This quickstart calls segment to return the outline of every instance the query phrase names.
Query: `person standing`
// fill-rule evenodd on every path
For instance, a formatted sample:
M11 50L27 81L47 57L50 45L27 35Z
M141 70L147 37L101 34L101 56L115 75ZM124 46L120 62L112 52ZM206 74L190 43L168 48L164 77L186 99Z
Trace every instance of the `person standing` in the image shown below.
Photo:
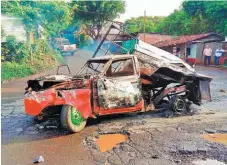
M177 53L177 49L175 45L173 48L173 55L175 55L175 57Z
M207 62L208 62L208 66L210 66L212 51L212 50L208 44L205 46L204 52L203 50L204 60L204 65L207 66Z
M216 67L219 67L219 63L220 57L225 53L223 52L227 52L226 50L221 49L221 45L220 47L219 45L215 52L214 56L214 60Z

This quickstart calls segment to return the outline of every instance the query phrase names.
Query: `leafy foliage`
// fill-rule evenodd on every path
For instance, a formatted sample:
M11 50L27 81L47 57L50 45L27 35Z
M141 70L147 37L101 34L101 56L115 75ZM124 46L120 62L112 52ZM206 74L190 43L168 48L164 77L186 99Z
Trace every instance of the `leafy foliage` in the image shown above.
M1 77L2 81L12 79L12 78L28 76L28 75L36 73L35 72L35 70L28 65L24 63L25 64L21 64L14 62L4 62L3 64L2 62L1 69Z
M74 33L75 37L79 38L79 45L80 43L79 47L82 47L92 45L94 42L93 38L90 37L87 33L87 26L83 24L84 25L81 25L80 29L75 34Z
M189 16L187 13L182 10L175 10L172 14L167 17L159 24L157 26L156 32L163 32L169 34L176 35L180 35L191 34L207 32L209 31L208 28L206 20L204 20L201 16L195 17L194 18Z
M70 6L73 6L75 12L74 15L74 21L78 21L79 19L79 23L86 26L86 34L93 38L93 39L97 39L99 36L101 29L101 28L107 21L111 21L118 16L125 11L125 2L123 1L112 1L103 0L99 1L73 1Z
M211 32L215 32L222 35L227 35L227 1L184 1L179 9L175 11L168 16L164 18L158 19L157 23L151 23L154 19L149 20L148 16L148 22L146 25L146 32L152 32L165 33L173 35L187 35L194 34ZM143 17L136 18L130 19L125 22L125 26L129 28L129 32L143 31Z
M36 39L34 43L30 47L28 43L24 42L17 42L15 36L6 36L6 42L2 43L1 47L2 53L1 59L2 63L2 80L5 80L17 77L21 77L29 75L42 70L52 68L64 60L61 56L58 51L52 49L47 41L43 39ZM30 32L37 32L38 25L40 25L44 28L45 32L45 36L56 36L59 32L70 24L73 17L73 12L69 5L64 1L22 1L17 0L13 1L1 1L2 8L2 12L4 15L22 18L27 33L27 37Z
M2 80L6 80L17 77L22 77L38 72L55 67L57 65L61 62L63 61L63 57L57 51L52 49L47 42L47 41L41 39L37 40L35 44L33 46L33 52L31 57L30 53L30 49L26 46L26 44L21 42L19 43L15 42L13 37L8 37L7 40L8 40L7 44L2 44L2 67L1 65L2 71Z
M1 44L2 54L2 61L12 61L19 62L29 54L28 48L27 44L26 44L22 42L17 42L15 36L10 35L6 37L6 42Z
M124 26L127 31L127 32L131 33L136 32L143 32L144 30L144 17L140 16L142 17L132 18L125 21ZM154 16L156 17L147 16L149 17L146 17L146 22L145 31L148 32L155 32L156 30L157 24L158 24L165 18L163 17Z
M18 17L23 18L23 22L25 25L26 31L28 32L32 31L36 31L38 26L39 25L43 26L45 30L47 36L53 36L57 34L62 30L68 26L73 18L73 12L71 7L64 1L24 1L17 0L13 1L3 1L1 2L2 10L2 14L10 16Z
M206 24L206 28L208 28L207 30L216 32L223 35L227 35L227 1L186 1L182 3L183 9L190 17L194 18L194 19L199 17L203 22L204 23L200 26L202 27L202 25Z

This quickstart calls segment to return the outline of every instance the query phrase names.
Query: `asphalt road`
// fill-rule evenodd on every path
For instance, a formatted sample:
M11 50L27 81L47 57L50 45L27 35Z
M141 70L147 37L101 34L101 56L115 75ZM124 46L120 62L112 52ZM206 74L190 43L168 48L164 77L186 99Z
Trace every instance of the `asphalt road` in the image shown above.
M56 72L52 71L16 80L8 83L2 84L2 111L1 115L2 153L2 164L7 165L22 165L33 164L33 160L38 156L42 155L46 160L40 164L57 165L105 164L118 165L157 164L192 164L193 160L214 159L227 163L227 146L222 144L210 142L203 139L201 135L207 132L208 129L214 132L227 132L227 71L211 67L210 68L198 67L196 71L214 77L211 86L212 102L205 102L201 107L201 111L199 115L168 118L164 118L157 114L148 113L144 114L120 115L105 117L94 120L89 120L87 126L82 132L75 134L69 134L60 128L43 128L43 123L35 123L32 117L28 116L24 113L23 102L23 93L26 86L26 81L37 76ZM96 144L96 138L105 133L121 133L126 134L130 139L126 142L118 145L108 152L101 153ZM69 65L72 73L76 73L83 65L86 60L91 57L92 53L85 51L80 51L74 56L64 58Z

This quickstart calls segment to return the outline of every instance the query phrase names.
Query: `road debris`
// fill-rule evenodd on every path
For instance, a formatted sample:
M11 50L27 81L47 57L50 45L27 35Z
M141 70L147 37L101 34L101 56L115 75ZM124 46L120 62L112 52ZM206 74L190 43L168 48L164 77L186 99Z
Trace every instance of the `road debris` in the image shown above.
M217 132L217 130L209 129L205 129L205 132L212 134Z
M48 129L57 129L58 127L54 125L50 125L45 127Z
M158 155L153 155L151 156L154 160L155 159L159 158Z
M44 157L43 156L39 156L34 160L34 164L41 163L39 162L44 162Z
M220 89L219 92L226 93L227 91L223 89Z

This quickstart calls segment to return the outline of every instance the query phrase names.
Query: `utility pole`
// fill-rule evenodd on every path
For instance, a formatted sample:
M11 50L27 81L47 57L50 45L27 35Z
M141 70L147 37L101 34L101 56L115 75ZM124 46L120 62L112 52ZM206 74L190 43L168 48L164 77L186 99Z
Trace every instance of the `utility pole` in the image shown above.
M146 10L144 10L144 42L146 42L145 38L145 34L146 22Z

